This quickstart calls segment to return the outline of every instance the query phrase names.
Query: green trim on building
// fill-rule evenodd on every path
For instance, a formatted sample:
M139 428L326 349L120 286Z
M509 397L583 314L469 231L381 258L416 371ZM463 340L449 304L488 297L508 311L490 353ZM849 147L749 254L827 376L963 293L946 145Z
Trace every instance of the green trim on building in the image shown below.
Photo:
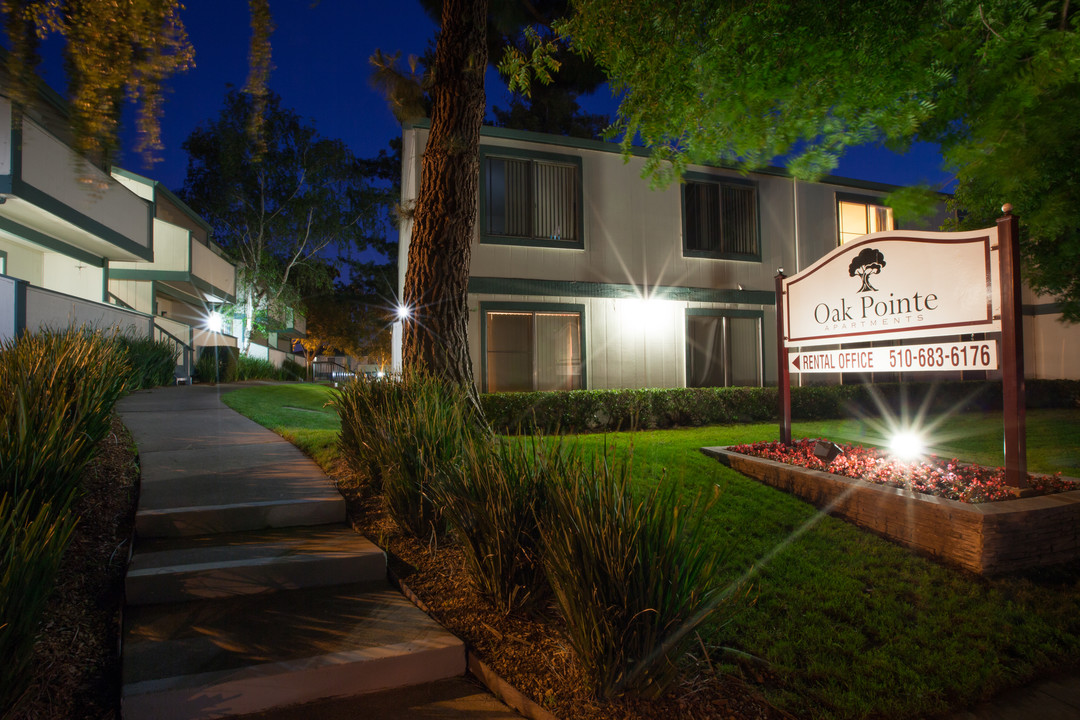
M107 259L103 259L102 268L102 302L109 304L109 263Z
M632 284L545 280L512 278L470 277L467 291L471 294L500 295L525 295L551 297L632 299L642 297L642 289ZM666 300L736 304L775 305L775 292L771 290L747 290L660 286L648 287L649 297Z
M481 244L487 244L538 247L573 250L583 250L585 246L584 227L584 196L582 164L582 157L575 155L565 155L506 147L481 145L479 151L479 239ZM543 160L576 166L577 173L577 239L572 242L560 241L546 238L511 236L488 233L487 198L488 174L485 170L486 160L491 157L498 157L514 159ZM535 206L536 199L534 195L531 199Z
M487 312L492 311L547 312L580 313L580 343L581 389L588 389L587 376L586 313L584 305L575 303L550 303L495 301L480 301L478 308L480 324L481 366L481 378L482 392L488 392L487 373Z
M0 275L7 275L7 261L8 255L6 251L0 249Z
M51 250L96 267L103 267L104 259L87 251L72 246L57 239L4 217L0 217L0 229L12 234L23 238Z
M764 387L766 383L765 378L766 359L765 354L765 339L764 310L752 310L713 308L686 308L684 322L684 386L689 388L690 368L690 354L687 350L686 344L690 336L689 323L691 317L716 317L749 318L758 320L759 342L759 386Z
M1053 315L1062 313L1062 304L1058 302L1043 304L1026 304L1022 306L1022 314L1028 316Z
M688 257L732 261L762 263L762 249L760 199L757 182L744 178L738 178L694 171L689 171L684 174L684 181L698 183L710 183L722 186L726 185L752 188L754 192L754 205L757 253L751 254L734 253L689 249L687 245L686 183L681 187L680 198L681 226L682 230L681 245L683 256Z

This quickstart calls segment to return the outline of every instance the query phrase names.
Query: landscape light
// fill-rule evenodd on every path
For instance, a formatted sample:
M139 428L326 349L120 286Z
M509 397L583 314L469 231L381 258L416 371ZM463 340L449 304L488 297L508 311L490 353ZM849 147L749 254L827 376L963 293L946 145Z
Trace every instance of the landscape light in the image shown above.
M412 313L409 307L405 305L399 305L396 310L397 318L400 320L406 320L410 318Z
M818 440L815 444L813 454L828 467L835 458L842 453L840 447L831 442L823 440Z
M925 448L923 440L917 433L910 431L902 431L893 435L890 444L890 451L896 456L905 460L912 460L924 453Z

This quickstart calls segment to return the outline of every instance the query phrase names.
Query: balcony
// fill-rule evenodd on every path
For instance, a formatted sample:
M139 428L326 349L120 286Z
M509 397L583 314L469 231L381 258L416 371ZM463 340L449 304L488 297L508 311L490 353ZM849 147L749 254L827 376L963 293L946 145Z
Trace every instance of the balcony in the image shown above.
M129 336L141 338L150 337L154 322L151 316L114 305L101 303L32 285L25 281L0 274L0 340L17 337L23 332L36 332L46 329L58 329L68 327L87 327L107 332L116 331Z
M0 231L30 243L100 266L100 259L112 261L135 261L152 259L154 247L150 229L151 206L106 173L77 156L70 147L25 116L19 123L9 100L0 96Z
M154 218L154 252L153 261L148 263L115 262L109 266L109 279L152 281L162 284L174 295L185 297L194 303L211 304L235 301L236 283L235 266L195 239L188 229Z

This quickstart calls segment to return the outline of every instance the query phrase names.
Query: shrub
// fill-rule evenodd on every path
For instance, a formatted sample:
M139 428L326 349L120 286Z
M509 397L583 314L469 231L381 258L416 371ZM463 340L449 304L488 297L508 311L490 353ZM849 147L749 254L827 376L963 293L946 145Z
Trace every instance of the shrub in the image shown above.
M358 379L350 382L334 402L342 416L342 453L362 471L374 460L390 514L403 529L421 538L439 534L443 529L442 514L432 499L431 487L461 461L462 448L472 441L474 425L468 409L466 391L423 373L411 372L399 379L364 385L366 381ZM361 427L365 421L371 424L370 428Z
M745 422L766 422L778 419L776 387L734 387L730 388L667 388L620 390L586 390L507 393L492 393L481 396L481 404L486 418L497 432L577 433ZM835 419L855 415L880 416L883 407L897 415L904 406L917 407L925 402L931 412L960 409L979 411L1001 409L1001 382L982 381L930 383L894 383L792 387L792 415L799 420ZM1080 408L1080 380L1026 380L1028 408Z
M242 355L238 357L236 379L240 381L258 379L276 380L280 378L280 373L277 367L273 363L268 360Z
M477 590L503 612L527 611L546 601L550 594L541 556L538 517L545 505L545 489L558 478L566 476L572 457L564 449L562 442L534 437L520 442L508 441L492 443L477 442L466 447L464 461L435 485L434 492L450 526L461 539L469 575Z
M33 647L48 597L53 588L60 563L76 521L68 514L56 515L50 504L37 505L28 497L17 500L10 494L0 494L0 657L4 658L4 670L0 675L0 708L10 708L26 688Z
M235 382L237 378L239 357L238 349L234 347L224 346L201 347L194 369L196 377L202 382L211 383L224 383Z
M5 418L0 430L0 493L10 494L17 501L32 495L34 508L49 503L58 511L67 507L77 491L80 473L93 455L97 443L109 430L113 407L123 392L129 372L125 350L111 338L77 328L63 332L45 331L0 343L0 417Z
M604 698L630 693L648 697L659 696L677 676L676 660L683 653L693 630L713 613L725 596L715 579L719 561L704 541L704 509L698 501L684 509L671 486L663 482L644 500L632 496L629 463L614 461L607 451L577 466L569 478L551 485L549 506L541 522L545 564L555 597L566 621L568 636L594 689Z
M296 380L302 381L306 379L307 375L305 367L291 357L287 357L284 361L280 369L280 379L289 381Z
M132 390L170 385L174 383L177 360L177 351L175 346L167 341L144 338L135 339L120 335L117 340L125 352L131 369L128 379L128 389Z

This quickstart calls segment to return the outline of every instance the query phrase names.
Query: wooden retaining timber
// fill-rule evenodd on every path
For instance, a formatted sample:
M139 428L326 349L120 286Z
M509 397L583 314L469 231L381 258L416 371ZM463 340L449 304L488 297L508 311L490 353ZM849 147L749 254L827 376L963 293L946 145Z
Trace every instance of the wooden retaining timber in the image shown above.
M790 493L833 515L942 562L984 575L998 574L1060 563L1080 557L1080 490L1012 500L971 504L862 481L733 452L724 447L708 447L701 451L746 476Z

